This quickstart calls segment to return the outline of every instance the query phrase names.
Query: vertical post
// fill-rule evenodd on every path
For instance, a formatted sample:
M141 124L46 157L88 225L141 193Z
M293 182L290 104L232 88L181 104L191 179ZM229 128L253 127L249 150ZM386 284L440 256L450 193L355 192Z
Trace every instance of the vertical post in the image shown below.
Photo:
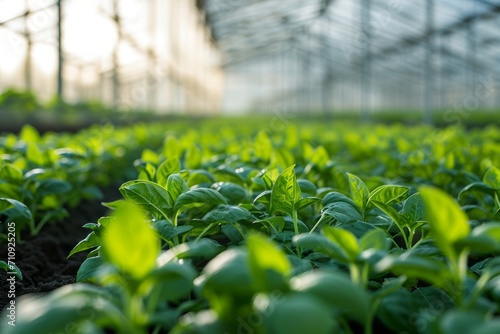
M426 7L426 34L425 53L424 76L424 114L423 119L426 124L433 124L434 98L434 72L433 60L434 46L434 0L427 0Z
M361 22L362 44L362 66L361 70L362 92L362 121L368 121L370 118L372 102L371 94L372 96L371 65L371 41L372 37L371 32L371 0L361 0Z
M157 71L158 67L155 50L156 50L156 33L157 29L156 22L156 0L150 0L150 23L149 27L150 33L153 41L148 51L148 55L150 66L148 73L147 80L147 108L151 111L155 110L157 92L159 83L157 82L158 78L155 79L158 75Z
M62 0L57 0L57 37L58 57L58 61L57 84L57 95L60 101L63 99L63 56L62 33Z
M473 20L468 23L466 28L467 48L467 61L466 59L467 65L467 78L466 76L467 83L468 95L474 94L476 86L476 78L477 66L476 53L477 49L476 42L476 35L475 20ZM474 3L475 6L475 0Z
M116 43L113 51L112 58L113 65L112 76L112 84L113 88L112 101L113 108L118 108L120 101L120 87L119 64L119 59L118 55L122 37L120 17L118 7L118 0L113 0L113 19L116 25L118 34Z
M442 112L447 106L447 98L446 81L445 83L446 77L446 72L444 71L444 67L446 63L444 59L445 55L445 47L444 45L445 37L441 35L439 42L440 43L439 48L439 104L439 108Z
M28 0L25 0L25 7L26 11L24 15L24 34L26 39L27 45L25 60L25 72L24 70L25 78L25 89L29 91L32 89L31 71L32 67L31 57L32 55L32 44L31 35L28 28L30 11L29 8L29 4Z

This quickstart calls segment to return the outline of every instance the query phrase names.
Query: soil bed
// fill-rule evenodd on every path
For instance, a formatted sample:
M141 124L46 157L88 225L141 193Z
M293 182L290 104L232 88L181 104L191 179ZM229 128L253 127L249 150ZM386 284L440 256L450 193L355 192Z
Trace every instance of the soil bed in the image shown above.
M69 210L70 214L64 221L46 226L38 235L31 237L24 237L21 244L16 244L16 264L21 270L23 274L23 281L16 281L16 298L28 293L48 292L68 284L74 283L78 269L86 257L86 252L78 253L67 260L67 256L74 246L91 231L82 227L85 223L94 222L106 214L107 209L101 205L101 201L84 201L76 208ZM2 270L0 274L0 311L10 302L7 296L9 289L6 272ZM114 189L105 194L105 201L111 201L120 197ZM7 259L7 244L2 244L0 248L0 259Z

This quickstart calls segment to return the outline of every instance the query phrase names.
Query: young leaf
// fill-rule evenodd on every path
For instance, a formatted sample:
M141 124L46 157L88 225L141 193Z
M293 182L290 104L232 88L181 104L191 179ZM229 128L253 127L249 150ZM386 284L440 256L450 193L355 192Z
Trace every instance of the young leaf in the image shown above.
M202 206L206 204L211 205L226 204L225 200L220 193L212 189L206 188L197 188L186 192L181 194L176 200L174 210L179 212L187 210L194 207L198 207Z
M151 294L158 297L159 300L173 301L177 301L182 298L188 296L193 287L193 280L196 278L197 274L196 270L188 263L170 262L150 272L142 281L138 289L138 292L143 295Z
M298 211L303 209L313 204L317 203L321 201L321 199L316 197L304 197L306 198L301 198L297 204L296 207Z
M129 181L122 185L119 189L123 196L141 207L145 210L159 214L165 218L168 218L168 213L173 205L172 199L166 189L153 182L140 180L142 181Z
M187 150L186 153L185 160L185 164L186 168L193 169L198 168L201 166L202 158L202 154L200 150L197 146L193 146Z
M377 250L388 250L388 241L386 235L386 233L379 229L375 229L366 233L361 239L359 243L361 251L370 250L372 249Z
M442 263L432 259L405 254L400 256L387 256L375 265L374 270L379 273L392 272L398 275L404 275L408 277L413 277L424 280L431 283L439 285L447 279L448 270Z
M10 273L14 273L14 274L19 280L23 280L23 276L21 271L17 266L15 263L11 262L8 263L4 261L0 261L0 269L2 269Z
M234 223L242 220L249 221L253 221L257 219L247 210L236 206L225 205L221 205L216 208L208 213L203 217L203 220L209 223L212 223L222 221L228 223Z
M358 211L351 205L345 202L335 202L329 204L324 207L321 211L322 218L325 217L329 217L336 221L337 221L343 224L355 221L362 220L362 217Z
M418 222L422 221L424 219L425 213L424 207L424 203L420 194L416 193L407 198L407 199L404 203L403 207L400 213L405 224L412 227Z
M347 255L345 251L343 251L339 245L334 243L328 238L326 236L315 233L310 234L303 234L293 237L293 241L295 245L304 249L309 249L326 255L340 262L347 264L350 260Z
M358 242L355 236L350 232L346 230L338 228L328 227L329 226L322 228L322 233L329 239L334 243L339 245L342 250L347 254L351 261L355 260L359 253L360 249Z
M185 192L189 190L189 189L186 183L179 173L175 173L168 176L168 178L165 187L171 198L174 203L180 195Z
M269 161L270 158L273 151L273 147L272 142L268 135L267 135L265 131L260 131L256 137L255 140L254 144L254 148L255 156L265 161Z
M103 263L102 257L98 256L94 256L96 257L90 257L85 260L82 264L78 270L76 278L76 282L91 282L92 280L95 276L100 267L104 262Z
M247 240L248 253L250 269L254 282L258 291L267 291L271 289L273 285L267 271L271 270L279 274L284 278L290 274L291 270L291 266L284 252L273 243L261 235L253 234L248 237Z
M388 205L396 204L402 202L406 197L409 191L408 187L399 186L391 185L384 185L377 188L370 193L368 200L368 202L376 201Z
M295 165L292 165L286 169L279 175L274 184L272 189L271 198L271 204L273 209L280 212L290 215L296 204L300 199L301 191L297 181L294 169Z
M0 206L1 212L7 216L10 221L14 221L18 224L25 224L31 222L33 218L31 212L28 207L24 204L16 200L9 198L0 198Z
M165 220L161 220L154 222L153 227L153 228L159 235L163 240L170 241L175 237L183 234L193 229L193 226L186 225L180 226L175 226L175 228L172 224Z
M258 314L267 315L263 317L264 329L258 333L289 334L302 334L307 333L322 334L339 333L338 324L334 321L330 311L321 300L308 293L296 292L284 295L280 295L279 304L274 301L270 295L259 295L254 301L254 307L258 312Z
M311 271L296 277L291 280L291 288L296 291L306 292L318 298L323 301L328 305L337 309L350 318L358 321L363 324L366 320L370 310L370 297L362 288L352 282L347 275L334 272Z
M364 209L368 199L369 191L367 187L363 182L363 181L353 174L347 173L352 198L357 207Z
M101 238L95 233L97 232L92 231L87 237L78 243L71 251L67 257L68 258L77 253L83 251L99 246L100 246L101 242Z
M108 261L126 273L137 279L142 278L154 268L157 256L160 250L160 246L157 238L154 232L150 227L143 212L137 206L128 203L123 205L114 212L116 219L112 220L103 232L101 249L104 259Z
M500 190L500 169L496 168L495 166L491 166L485 174L483 178L483 182L496 190Z
M462 239L466 238L470 232L470 228L467 217L456 202L447 194L441 190L428 186L420 187L420 192L425 205L427 218L435 241L438 247L442 250L444 254L455 260L456 255L452 245Z
M173 174L177 173L181 171L181 167L179 159L176 157L172 157L167 159L162 163L158 167L156 173L156 178L157 182L161 185L164 185L168 177L172 174Z

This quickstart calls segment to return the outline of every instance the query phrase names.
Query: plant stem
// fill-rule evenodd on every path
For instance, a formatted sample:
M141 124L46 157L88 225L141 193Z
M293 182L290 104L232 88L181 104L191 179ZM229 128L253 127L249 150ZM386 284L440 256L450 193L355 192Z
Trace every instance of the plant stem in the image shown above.
M361 276L360 271L358 267L355 263L350 263L349 266L350 273L351 279L354 283L359 284L361 283Z
M292 217L294 228L294 232L296 236L299 235L298 224L298 218L297 211L294 207L292 210ZM300 259L302 256L301 250L299 246L297 246L297 255Z
M195 240L195 242L197 242L212 228L213 228L214 225L218 223L212 223L206 227L202 232Z

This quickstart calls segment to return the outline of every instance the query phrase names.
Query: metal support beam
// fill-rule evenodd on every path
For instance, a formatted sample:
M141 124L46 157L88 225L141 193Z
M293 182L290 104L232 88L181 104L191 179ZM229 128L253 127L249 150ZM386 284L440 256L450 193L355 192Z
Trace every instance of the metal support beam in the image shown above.
M425 42L425 53L424 76L424 115L423 119L426 124L433 124L434 98L434 52L434 38L433 34L434 28L434 0L426 0L426 34L428 37Z
M372 82L371 77L372 71L371 64L372 66L371 47L372 38L371 29L371 0L361 0L361 16L362 50L361 82L362 86L361 98L362 100L362 112L361 114L363 122L369 120L372 106Z
M118 9L118 0L113 0L113 19L115 23L117 28L118 36L113 52L112 57L113 66L112 75L112 104L114 108L118 108L120 103L120 86L119 63L119 56L118 58L119 48L121 43L122 37L121 21Z
M58 59L57 82L57 95L59 99L63 100L63 70L64 66L63 64L63 60L62 25L62 0L57 0L57 39Z
M466 62L469 66L466 66L466 86L469 94L474 94L476 86L477 62L476 56L477 48L477 41L476 26L475 21L471 21L466 28L466 41L467 49L466 58Z

